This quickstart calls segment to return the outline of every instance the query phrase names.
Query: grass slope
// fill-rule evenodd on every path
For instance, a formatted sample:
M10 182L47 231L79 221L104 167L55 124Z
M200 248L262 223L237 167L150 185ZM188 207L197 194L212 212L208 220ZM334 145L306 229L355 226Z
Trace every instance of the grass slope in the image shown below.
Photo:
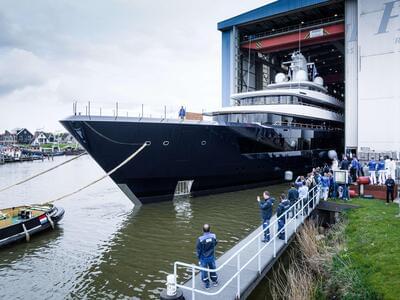
M351 203L360 205L360 208L352 210L348 213L348 224L345 231L348 250L346 251L352 262L353 267L357 269L363 276L368 285L385 299L400 299L400 218L396 217L399 212L398 204L392 204L386 205L385 202L377 200L355 199Z

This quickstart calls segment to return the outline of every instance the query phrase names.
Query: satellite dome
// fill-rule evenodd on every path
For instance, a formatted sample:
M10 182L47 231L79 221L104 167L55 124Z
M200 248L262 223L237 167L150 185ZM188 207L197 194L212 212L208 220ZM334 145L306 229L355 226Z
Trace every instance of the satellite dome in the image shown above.
M275 83L281 83L285 81L286 77L284 73L277 73L275 77Z
M314 83L315 83L319 85L323 86L324 82L322 77L318 76L314 78Z
M301 69L296 72L294 77L295 81L308 81L308 75L306 71Z
M333 160L333 159L337 158L337 152L334 150L329 150L328 153L328 157Z

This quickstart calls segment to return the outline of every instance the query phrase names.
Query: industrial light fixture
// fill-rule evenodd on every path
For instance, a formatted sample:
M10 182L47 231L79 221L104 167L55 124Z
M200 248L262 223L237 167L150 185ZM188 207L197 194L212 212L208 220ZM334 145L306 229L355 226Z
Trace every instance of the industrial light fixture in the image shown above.
M331 52L334 52L335 51L333 47L331 50Z
M334 17L337 17L338 15L339 14L335 14Z
M338 58L341 58L343 56L339 55Z

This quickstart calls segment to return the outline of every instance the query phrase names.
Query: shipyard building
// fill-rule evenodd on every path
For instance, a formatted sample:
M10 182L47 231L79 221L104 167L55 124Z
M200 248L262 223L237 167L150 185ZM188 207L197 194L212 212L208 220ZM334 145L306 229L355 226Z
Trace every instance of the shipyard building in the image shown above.
M222 33L222 106L230 106L234 100L231 95L252 91L263 90L269 84L274 82L276 74L287 72L284 62L290 60L291 53L300 50L308 61L313 61L330 95L345 102L345 129L344 133L345 151L360 154L374 151L379 152L400 152L400 82L398 74L400 67L400 0L279 0L218 23L218 28Z

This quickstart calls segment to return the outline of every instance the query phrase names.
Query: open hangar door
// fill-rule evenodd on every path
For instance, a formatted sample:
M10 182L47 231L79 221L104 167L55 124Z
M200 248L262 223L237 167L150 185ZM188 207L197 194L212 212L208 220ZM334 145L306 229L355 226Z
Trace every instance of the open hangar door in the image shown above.
M306 9L290 12L284 15L278 15L259 22L238 26L237 31L238 46L236 50L236 69L235 92L239 93L244 92L264 89L270 83L274 82L275 75L279 72L287 73L287 68L283 63L289 61L291 54L299 49L309 62L314 62L319 75L324 79L324 83L331 95L343 101L345 97L345 86L344 82L345 66L345 14L344 1L332 1L325 5L313 6Z

